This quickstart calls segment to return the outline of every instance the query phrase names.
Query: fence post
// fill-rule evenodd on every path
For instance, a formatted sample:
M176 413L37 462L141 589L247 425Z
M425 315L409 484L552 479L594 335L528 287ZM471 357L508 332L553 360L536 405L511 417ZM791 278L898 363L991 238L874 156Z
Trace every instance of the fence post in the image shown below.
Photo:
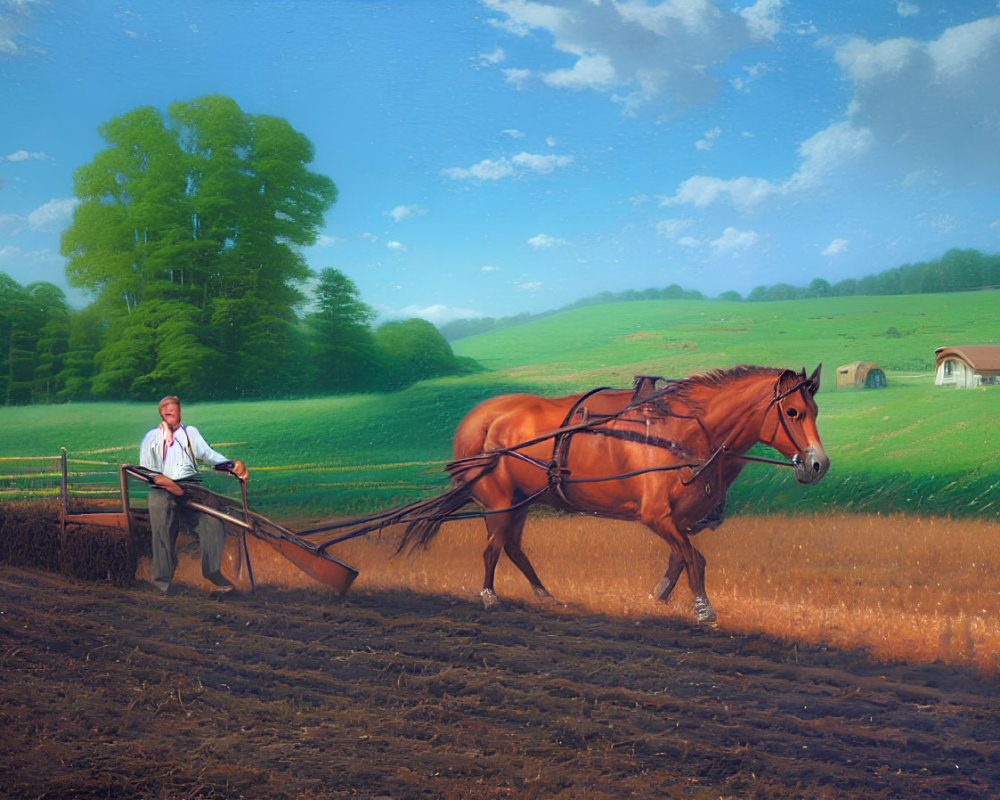
M66 503L68 491L66 484L66 448L64 446L59 459L62 463L62 477L59 483L59 503L62 507L64 515L66 512Z

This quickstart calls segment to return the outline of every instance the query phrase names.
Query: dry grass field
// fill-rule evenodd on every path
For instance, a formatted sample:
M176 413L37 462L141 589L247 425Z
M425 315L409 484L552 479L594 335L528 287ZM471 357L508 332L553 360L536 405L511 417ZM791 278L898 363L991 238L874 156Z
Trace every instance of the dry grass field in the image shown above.
M722 629L745 633L765 633L791 641L865 650L880 660L942 661L994 675L1000 672L1000 526L991 522L896 516L735 517L716 530L701 533L694 541L707 558L707 587ZM667 607L650 595L666 564L667 546L640 524L583 517L537 516L529 520L525 535L526 549L547 588L566 609L626 618L670 617L692 622L691 594L683 577ZM479 520L446 524L427 550L394 557L394 536L388 532L381 540L359 539L336 545L335 555L360 570L355 587L373 590L407 588L418 592L454 596L476 602L482 579L481 554L485 534ZM503 557L498 570L496 588L502 599L537 604L525 578Z

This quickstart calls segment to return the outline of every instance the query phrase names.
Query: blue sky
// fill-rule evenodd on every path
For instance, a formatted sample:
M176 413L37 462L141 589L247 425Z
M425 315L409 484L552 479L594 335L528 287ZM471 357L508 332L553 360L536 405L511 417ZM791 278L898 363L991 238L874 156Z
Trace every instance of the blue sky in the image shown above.
M314 170L331 176L340 192L317 245L304 251L312 269L341 269L382 317L421 316L438 323L462 316L501 316L552 309L598 292L678 285L711 295L781 282L804 286L818 276L833 282L939 256L953 246L1000 252L1000 8L995 0L839 0L833 3L762 0L724 5L706 0L534 2L519 0L460 0L211 2L64 0L0 0L0 269L22 284L45 279L63 287L78 308L89 298L66 284L59 238L72 217L72 172L103 148L98 125L135 108L216 93L232 96L246 112L282 116L315 144Z

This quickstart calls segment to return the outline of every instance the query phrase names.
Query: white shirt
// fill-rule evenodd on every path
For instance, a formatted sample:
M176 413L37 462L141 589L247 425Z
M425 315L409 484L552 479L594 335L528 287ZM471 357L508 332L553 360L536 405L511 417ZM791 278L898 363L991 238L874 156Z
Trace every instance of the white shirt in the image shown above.
M140 466L159 472L174 480L189 478L198 473L197 460L213 466L229 459L212 449L194 426L180 425L173 433L173 443L166 448L163 434L159 427L149 430L145 435L140 446Z

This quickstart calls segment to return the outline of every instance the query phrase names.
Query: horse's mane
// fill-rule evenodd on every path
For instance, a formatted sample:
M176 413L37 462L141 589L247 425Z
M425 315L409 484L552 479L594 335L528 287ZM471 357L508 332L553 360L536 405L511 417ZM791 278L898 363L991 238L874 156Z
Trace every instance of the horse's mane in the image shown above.
M789 370L780 368L752 365L739 365L726 369L717 369L683 378L670 380L664 388L656 393L650 400L678 401L699 408L701 390L721 388L747 377L762 375L770 376L776 379Z

